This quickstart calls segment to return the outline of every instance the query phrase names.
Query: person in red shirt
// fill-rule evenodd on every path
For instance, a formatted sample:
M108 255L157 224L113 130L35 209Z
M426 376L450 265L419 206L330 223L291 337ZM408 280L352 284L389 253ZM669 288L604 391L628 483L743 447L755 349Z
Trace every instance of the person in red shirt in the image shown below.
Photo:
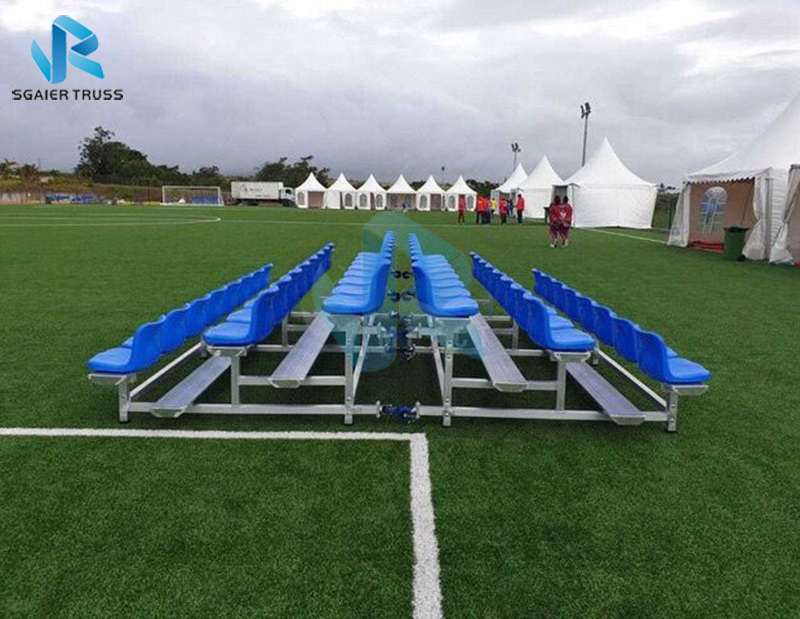
M525 207L525 200L523 194L520 193L517 197L516 206L516 212L518 223L519 225L523 225L523 214Z
M479 196L476 201L476 205L475 209L476 215L476 225L482 224L482 216L485 206L484 200L482 196Z
M505 225L507 220L507 216L509 208L508 202L505 198L501 198L500 203L499 212L500 210L500 219L501 225Z
M457 224L465 224L466 201L465 196L462 195L458 197L458 209Z
M562 247L567 247L569 244L569 232L572 226L573 218L573 207L569 202L569 198L565 197L562 204L561 209L562 212L561 221L559 229L559 234L562 243Z
M553 203L552 202L549 208L549 218L548 218L550 242L550 248L556 248L556 241L560 233L561 220L563 216L560 196L556 196Z

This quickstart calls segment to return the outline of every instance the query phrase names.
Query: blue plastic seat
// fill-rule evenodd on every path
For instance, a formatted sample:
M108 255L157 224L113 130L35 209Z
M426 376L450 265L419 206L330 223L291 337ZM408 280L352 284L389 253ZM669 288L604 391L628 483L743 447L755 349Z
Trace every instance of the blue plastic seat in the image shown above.
M669 357L668 348L661 336L652 332L640 330L638 334L638 343L640 351L639 367L652 378L663 383L677 385L702 384L710 379L710 372L701 365L686 359L677 356Z
M618 316L611 310L604 306L597 304L594 309L595 314L594 319L594 333L601 342L609 346L614 346L615 332L614 321Z
M128 374L146 370L156 362L161 354L161 348L160 333L164 320L162 319L156 322L145 323L137 329L132 339L132 345L128 347L119 347L110 349L100 353L91 358L87 364L88 368L94 372L116 374Z
M580 322L585 329L592 333L595 333L595 308L599 305L589 297L583 296L578 299L578 305L580 316Z
M552 315L548 313L544 304L530 293L526 293L525 299L528 305L529 313L526 332L535 343L545 349L564 352L584 352L592 350L596 345L592 337L573 327L553 328L550 323Z
M627 319L620 317L616 317L613 322L614 332L614 345L616 350L622 357L631 362L637 363L639 359L638 344L638 334L640 330L638 325Z
M186 338L186 317L188 313L188 304L182 308L171 311L166 314L160 331L161 353L167 353L177 349L182 345Z
M228 320L209 329L203 336L206 343L213 346L248 346L259 343L267 337L277 324L274 319L274 315L272 311L274 301L279 292L277 287L272 287L258 296L255 303L249 311L250 319L246 321L240 321Z
M581 318L580 307L580 301L585 297L581 294L570 288L566 288L564 291L565 313L572 320L579 323Z

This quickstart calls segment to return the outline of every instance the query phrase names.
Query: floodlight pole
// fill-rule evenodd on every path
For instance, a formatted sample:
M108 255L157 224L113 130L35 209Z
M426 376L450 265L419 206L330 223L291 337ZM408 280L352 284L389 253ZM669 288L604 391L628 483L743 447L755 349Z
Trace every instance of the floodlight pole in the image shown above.
M518 155L521 151L519 144L515 142L511 144L511 148L513 155L513 161L512 174L515 169L516 171L517 163L517 159Z
M445 182L445 174L446 168L447 167L443 166L441 168L441 183L444 184Z
M581 166L584 167L586 160L586 154L588 134L588 124L589 116L591 113L591 107L588 101L585 104L581 105L581 118L584 119L584 133L583 137L582 160Z

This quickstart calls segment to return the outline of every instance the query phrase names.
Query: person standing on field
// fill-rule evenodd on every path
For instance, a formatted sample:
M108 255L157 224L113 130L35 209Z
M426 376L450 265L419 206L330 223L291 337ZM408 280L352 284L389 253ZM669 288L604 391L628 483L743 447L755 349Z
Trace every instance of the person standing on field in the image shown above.
M457 224L465 224L466 201L464 195L458 197L458 209Z
M556 196L554 201L549 208L549 218L548 222L549 226L550 248L555 248L557 239L560 233L560 229L562 216L561 196Z
M523 225L523 215L525 207L525 200L523 194L519 193L517 197L516 202L516 210L517 220L519 225Z
M560 227L559 230L559 236L561 237L562 247L567 247L569 244L569 233L572 226L573 218L573 207L569 202L569 198L565 196L561 209L562 214Z
M505 198L501 198L500 205L500 225L505 225L507 220L507 216L509 208L509 203Z
M488 213L487 219L487 223L491 224L491 217L498 209L498 202L496 197L492 197L489 205L490 207Z

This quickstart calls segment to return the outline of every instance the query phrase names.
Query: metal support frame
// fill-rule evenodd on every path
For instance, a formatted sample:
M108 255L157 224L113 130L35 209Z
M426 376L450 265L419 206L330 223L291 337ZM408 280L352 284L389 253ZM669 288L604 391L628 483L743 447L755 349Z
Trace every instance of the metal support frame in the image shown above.
M305 405L291 404L242 404L241 389L276 388L269 375L242 375L242 357L260 354L286 355L295 347L289 334L305 332L317 316L316 312L293 312L281 323L280 344L263 343L246 348L207 348L201 341L135 387L137 374L120 375L90 374L89 379L96 384L114 387L118 390L118 411L120 423L129 421L131 413L156 413L155 403L144 398L150 390L168 380L178 368L192 361L213 356L230 357L230 403L195 403L169 416L184 414L298 415L341 415L345 424L352 424L355 416L375 415L375 405L361 406L357 405L357 392L366 357L384 352L388 330L381 325L396 322L397 313L379 313L364 318L353 316L325 316L333 323L332 334L341 334L340 344L326 344L321 349L321 354L342 354L344 366L342 375L310 375L297 383L302 387L340 387L344 390L342 403ZM488 378L455 375L456 356L479 353L470 347L468 319L436 318L426 314L404 315L410 329L409 338L422 343L413 347L417 354L430 354L433 359L442 405L425 404L418 407L420 415L441 417L443 426L450 427L455 417L592 421L611 420L613 416L602 410L571 410L566 407L567 367L569 363L584 363L608 367L643 394L655 405L653 410L642 411L636 422L664 422L669 433L677 431L678 401L681 396L699 395L707 390L706 385L662 386L664 398L598 347L590 353L563 353L524 347L521 342L519 326L507 316L490 314L484 317L495 336L510 337L511 346L504 351L512 358L543 358L553 363L555 378L548 380L525 379L523 391L548 392L555 394L554 409L469 407L456 405L454 395L458 389L500 389ZM492 305L490 300L480 300L481 304Z

